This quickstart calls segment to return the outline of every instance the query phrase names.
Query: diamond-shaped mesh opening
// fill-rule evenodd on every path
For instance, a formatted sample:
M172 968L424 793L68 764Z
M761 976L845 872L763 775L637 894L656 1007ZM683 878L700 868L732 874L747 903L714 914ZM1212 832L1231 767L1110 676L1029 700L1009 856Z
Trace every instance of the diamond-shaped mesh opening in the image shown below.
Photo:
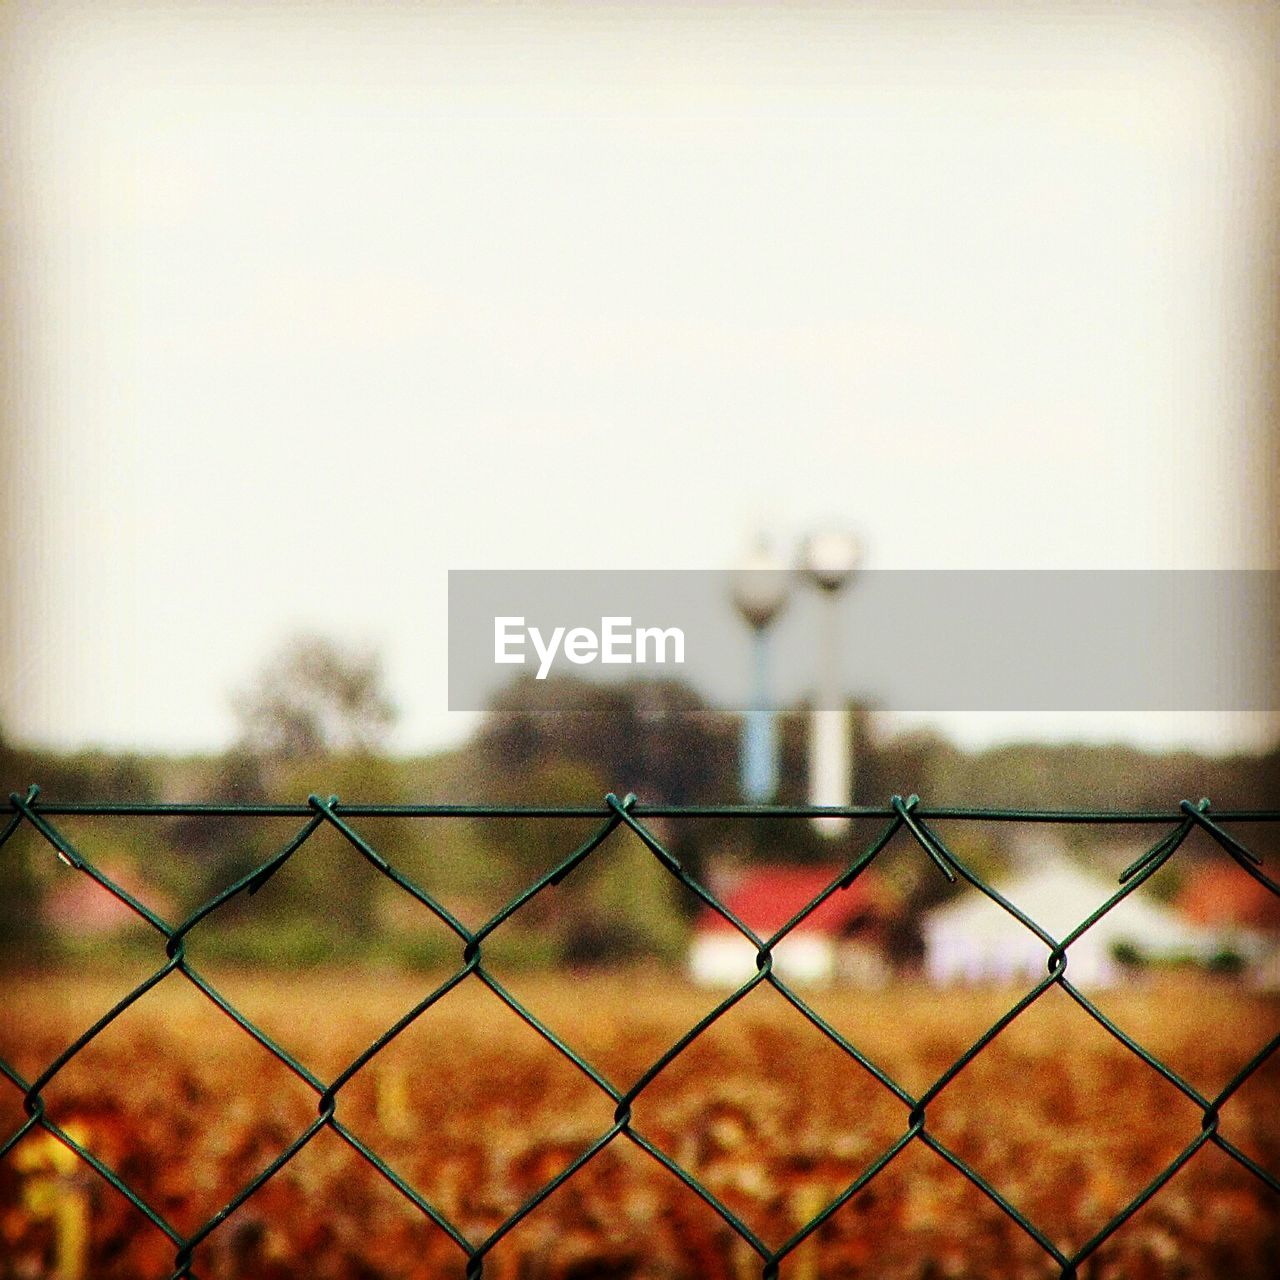
M613 1100L477 979L470 976L378 1052L337 1093L337 1117L474 1242L478 1242L612 1126Z
M988 1181L1053 1240L1077 1248L1157 1176L1200 1131L1201 1110L1181 1092L1115 1040L1056 986L1025 1010L954 1077L928 1106L928 1130Z
M341 833L326 823L313 832L254 893L242 892L195 925L188 936L188 951L197 964L222 957L237 961L282 966L350 963L376 956L385 943L380 926L379 905L389 891L382 876Z
M315 1095L279 1062L236 1027L178 975L172 975L117 1017L75 1055L41 1091L50 1121L83 1132L83 1144L180 1231L193 1231L274 1159L316 1117ZM121 1078L129 1079L129 1089L117 1087Z
M777 1246L799 1227L793 1217L797 1196L812 1206L809 1217L823 1209L907 1128L905 1106L771 988L761 985L706 1029L645 1088L633 1105L633 1126L699 1181L770 1245Z
M441 976L375 968L290 969L280 973L266 973L214 966L199 966L202 977L211 979L215 990L245 1016L282 1051L327 1082L382 1033L410 1011L439 984Z
M694 892L680 882L636 832L619 827L561 879L549 885L483 941L484 967L556 1033L570 1035L588 1051L612 1052L628 1039L627 1030L649 1018L649 1012L632 998L637 985L659 988L664 995L657 1019L665 1034L671 1026L670 1009L678 1007L685 1021L669 1038L673 1040L717 1005L726 992L689 984L683 974L700 904ZM650 1062L633 1060L633 1068L614 1081L628 1085ZM548 982L544 960L550 956L559 960L559 980ZM727 925L722 926L754 956L754 947ZM578 846L562 848L557 862L563 862ZM564 986L564 971L573 973L574 985ZM598 822L587 833L587 839L601 830ZM755 971L752 959L742 980Z

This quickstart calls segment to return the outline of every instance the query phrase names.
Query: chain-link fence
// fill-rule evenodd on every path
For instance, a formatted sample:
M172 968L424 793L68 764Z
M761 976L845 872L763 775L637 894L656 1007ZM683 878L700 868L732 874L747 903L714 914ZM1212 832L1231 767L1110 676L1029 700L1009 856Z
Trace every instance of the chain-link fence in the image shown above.
M30 1079L0 1058L0 1071L20 1094L26 1120L0 1144L0 1161L13 1156L40 1129L99 1175L173 1245L173 1280L194 1277L198 1248L320 1134L329 1129L456 1246L466 1277L480 1277L495 1246L532 1212L614 1143L632 1144L711 1208L754 1256L763 1280L773 1278L815 1233L915 1143L929 1149L977 1189L1037 1244L1067 1279L1205 1147L1215 1147L1274 1193L1280 1193L1280 1170L1269 1169L1227 1137L1220 1127L1220 1110L1280 1047L1280 1033L1271 1037L1210 1097L1134 1038L1071 980L1070 948L1167 863L1197 828L1208 835L1239 870L1275 895L1280 886L1261 869L1261 859L1236 832L1280 822L1280 811L1213 812L1208 800L1182 802L1175 812L1056 812L925 808L916 797L894 796L887 806L817 811L803 807L642 806L634 796L606 795L603 806L544 808L467 805L408 806L347 804L313 794L304 805L42 804L36 787L10 795L0 846L26 823L72 868L138 916L154 933L164 961ZM475 1239L390 1166L341 1117L344 1087L413 1023L462 983L481 983L609 1100L613 1122L483 1239ZM1069 1252L929 1128L929 1105L1001 1032L1056 986L1121 1046L1191 1102L1200 1114L1200 1129L1147 1184L1080 1246ZM315 1094L316 1116L274 1159L195 1230L184 1233L46 1109L45 1091L64 1068L143 996L176 973ZM783 1242L772 1246L703 1181L633 1123L633 1106L655 1079L736 1005L759 986L769 986L804 1020L901 1106L901 1133ZM802 997L775 969L775 948L825 902L850 888L901 832L949 883L965 882L1040 941L1046 954L1044 974L921 1092L912 1093ZM630 831L684 890L755 950L755 972L658 1055L628 1088L620 1088L545 1024L486 967L485 945L501 927L593 856L620 828ZM205 921L241 895L253 896L325 825L333 829L384 878L427 909L456 939L458 967L331 1078L321 1078L234 1005L188 958L187 941ZM655 820L690 818L803 820L819 812L880 821L879 831L815 897L770 936L761 937L698 880L654 831ZM70 815L131 817L295 818L301 825L283 847L174 925L103 872L67 839L57 820ZM422 818L599 820L593 834L476 928L471 928L370 844L358 829L364 820ZM988 883L939 836L937 823L1140 824L1159 836L1120 876L1116 892L1062 937L1054 936Z

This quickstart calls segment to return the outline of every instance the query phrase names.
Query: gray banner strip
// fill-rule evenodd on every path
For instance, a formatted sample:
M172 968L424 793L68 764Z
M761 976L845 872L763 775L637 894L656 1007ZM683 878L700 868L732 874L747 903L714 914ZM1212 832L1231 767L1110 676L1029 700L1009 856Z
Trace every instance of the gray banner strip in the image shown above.
M449 709L478 711L511 680L530 677L555 712L559 675L609 682L654 678L683 680L716 706L745 708L763 687L777 706L806 701L832 705L852 696L897 711L1040 710L1268 711L1280 706L1276 639L1280 632L1280 574L1272 571L862 571L832 594L791 573L707 571L466 571L449 573ZM782 597L784 601L760 642L734 602Z

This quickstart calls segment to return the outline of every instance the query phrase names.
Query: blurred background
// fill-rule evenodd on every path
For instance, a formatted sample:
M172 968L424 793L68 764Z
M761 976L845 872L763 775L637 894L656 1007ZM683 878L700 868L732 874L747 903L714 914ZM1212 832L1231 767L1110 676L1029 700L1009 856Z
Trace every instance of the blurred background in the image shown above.
M228 694L299 630L377 648L402 710L389 746L412 754L463 741L475 720L446 714L442 614L448 568L725 568L764 530L786 547L818 523L854 526L874 568L1222 568L1272 565L1275 551L1275 17L1271 6L1116 5L1103 14L1049 4L1032 17L1011 6L585 6L16 4L5 6L5 644L0 700L7 736L48 746L190 751L222 748L237 732ZM1257 745L1260 730L1180 723L1160 728L1099 718L1095 723L947 723L964 742L1056 734Z
M693 689L575 690L572 715L540 720L530 692L514 685L482 715L446 710L446 581L449 568L727 568L764 541L785 566L804 536L835 528L857 534L861 568L1262 569L1276 564L1276 18L1271 6L1119 6L1102 15L1049 5L1033 18L1006 7L551 6L15 5L5 13L4 512L0 721L5 791L39 781L47 799L302 798L313 786L372 801L595 801L606 788L667 804L766 798L746 779L742 720ZM1274 713L888 712L853 706L834 798L883 803L895 788L938 804L1145 807L1209 793L1218 805L1266 802L1280 730ZM160 840L150 864L214 885L238 856L232 831L143 836L120 823L99 836L124 863ZM768 792L785 801L814 796L803 706L776 708ZM531 868L460 823L442 839L458 886L510 884ZM680 837L712 860L718 835Z
M751 796L742 717L676 681L605 688L568 682L551 718L518 682L476 715L446 709L446 572L461 568L720 569L740 563L763 535L783 557L815 530L856 532L868 569L1261 569L1277 567L1279 15L1274 5L561 5L16 3L0 11L4 319L0 334L0 787L57 801L300 801L312 790L362 802L596 803L607 789L658 804L732 803ZM1271 713L888 713L849 701L842 786L860 804L918 791L928 805L1164 810L1207 794L1218 809L1275 807L1280 725ZM458 942L326 829L252 900L237 897L192 935L192 954L294 1048L340 1064L457 962ZM496 973L623 1074L634 1073L752 967L632 835L626 833L485 943ZM842 1028L861 1027L898 1071L927 1081L1043 971L904 839L889 848L859 897L799 938L790 971ZM1198 831L1094 948L1093 989L1219 1085L1274 1026L1279 921L1273 899ZM28 1077L158 962L154 933L54 857L27 823L0 858L0 950L15 1008L0 1049ZM781 1101L737 1075L746 1057L787 1059L792 1094L810 1098L837 1077L748 1017L704 1068L728 1081L713 1108L655 1111L730 1203L785 1236L875 1154L859 1146L822 1165L853 1115L824 1120L798 1155ZM298 829L293 819L71 817L59 827L106 873L172 922L262 863ZM810 899L874 837L876 825L692 818L652 824L685 865L764 929ZM474 926L591 834L594 822L375 820L360 833ZM943 828L954 852L995 884L1079 920L1162 830L969 822ZM416 1175L481 1234L583 1146L572 1093L473 1016L456 1011L449 1032L486 1064L508 1055L538 1138L469 1183L467 1142ZM199 1037L170 1004L58 1079L68 1114L179 1214L201 1221L194 1184L137 1155L144 1122L96 1081L166 1035ZM659 1269L588 1223L583 1241L512 1235L510 1275L758 1275L720 1224L670 1219ZM1265 1275L1276 1215L1222 1156L1220 1231L1194 1240L1196 1214L1174 1208L1111 1265L1171 1274L1170 1247L1197 1274ZM902 1275L967 1275L957 1257L1044 1274L991 1205L903 1187L889 1198L908 1237ZM1180 1148L1160 1130L1135 1154L1085 1158L1076 1200L1026 1198L1078 1244ZM318 1275L316 1257L366 1259L360 1239L275 1237L282 1204L208 1245L212 1274ZM410 1053L368 1086L367 1123L410 1162L430 1100ZM31 1208L31 1179L62 1177L39 1153L0 1189L29 1210L5 1228L21 1275L52 1274L57 1218ZM1128 1076L1098 1027L1084 1066L1024 1100L1098 1118ZM770 799L811 798L813 725L804 703L772 708ZM96 1275L164 1275L164 1249L108 1264L110 1240L138 1235L86 1190L61 1185L59 1204L83 1204ZM822 1237L844 1272L797 1254L795 1276L864 1274L866 1227L856 1201ZM1025 1168L1038 1129L992 1153L968 1122L984 1093L976 1086L952 1136L982 1168ZM1274 1081L1238 1102L1244 1147L1275 1170ZM402 1222L377 1275L445 1265ZM1240 1043L1175 1017L1191 993L1245 1030ZM664 988L644 1035L626 1030L637 973ZM216 1168L229 1188L278 1150L269 1136ZM203 1068L180 1056L191 1089L225 1095L232 1057ZM662 1217L620 1172L636 1214L632 1236ZM773 1152L762 1173L735 1148L744 1132ZM910 993L911 1036L886 1012L895 991ZM1050 1071L1031 1040L1006 1071ZM1274 856L1277 832L1258 826L1246 839ZM1052 1023L1050 1048L1082 1034ZM288 1110L265 1085L255 1106Z

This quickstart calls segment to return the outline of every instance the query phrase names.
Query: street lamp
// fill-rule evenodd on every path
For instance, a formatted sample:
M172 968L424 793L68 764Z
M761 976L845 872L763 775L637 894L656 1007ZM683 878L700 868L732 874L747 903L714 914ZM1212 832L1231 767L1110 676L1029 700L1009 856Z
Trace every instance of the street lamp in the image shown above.
M768 632L772 624L787 602L789 587L785 568L762 543L741 564L731 581L734 606L752 631L753 662L752 697L744 722L741 756L741 786L744 797L753 803L764 803L774 799L778 785L778 739L776 721L769 693Z
M811 711L809 749L809 802L816 806L847 806L851 804L853 769L849 715L840 673L838 597L848 586L861 560L861 543L848 532L832 530L810 535L801 546L800 572L821 591L821 639L814 703ZM848 829L849 819L840 815L814 818L817 831L833 838Z

